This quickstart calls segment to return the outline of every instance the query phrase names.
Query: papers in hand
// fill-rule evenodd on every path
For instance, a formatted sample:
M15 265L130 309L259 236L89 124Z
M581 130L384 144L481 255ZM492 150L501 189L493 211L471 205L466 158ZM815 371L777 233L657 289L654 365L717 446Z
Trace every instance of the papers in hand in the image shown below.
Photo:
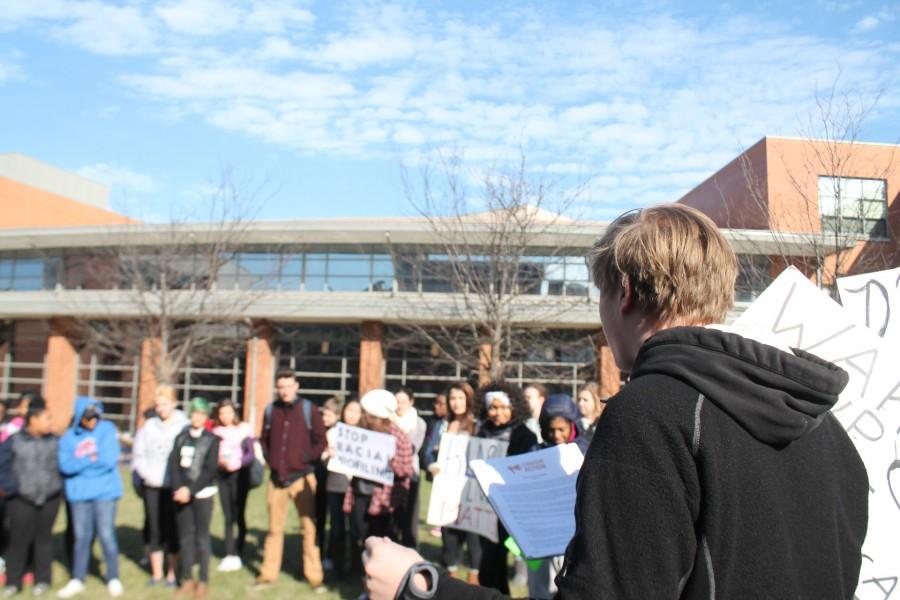
M577 476L584 458L576 444L566 444L522 455L496 459L471 461L470 467L501 521L522 550L526 558L539 558L562 555L575 531L574 512Z

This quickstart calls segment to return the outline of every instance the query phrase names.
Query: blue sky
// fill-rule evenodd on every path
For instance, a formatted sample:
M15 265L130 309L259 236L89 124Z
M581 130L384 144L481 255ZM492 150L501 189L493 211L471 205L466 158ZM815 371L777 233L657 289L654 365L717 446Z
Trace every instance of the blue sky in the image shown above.
M675 200L763 135L797 135L806 131L817 91L832 85L867 104L879 98L859 137L867 141L896 143L900 135L900 9L895 2L838 1L701 3L695 2L319 2L268 0L105 1L3 0L0 4L0 152L20 152L110 185L112 207L149 220L203 213L210 189L224 170L232 168L246 195L260 187L260 219L405 216L414 212L402 188L402 164L415 174L439 153L460 155L465 178L475 185L483 173L505 170L523 153L533 175L559 179L562 190L588 182L573 212L603 220L631 207Z

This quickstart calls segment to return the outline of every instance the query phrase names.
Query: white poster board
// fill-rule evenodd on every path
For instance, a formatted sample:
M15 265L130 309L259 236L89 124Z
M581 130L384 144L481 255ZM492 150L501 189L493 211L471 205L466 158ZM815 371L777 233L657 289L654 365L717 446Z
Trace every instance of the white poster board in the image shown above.
M426 521L430 525L452 528L476 533L497 542L497 516L469 469L470 460L505 456L509 442L480 438L475 438L465 434L445 434L441 437L437 462L440 469L433 482Z
M497 459L472 461L471 468L502 522L525 556L529 559L563 555L575 531L575 516L576 482L584 457L577 444L565 444L521 455Z
M795 269L791 268L783 272L741 316L734 325L741 335L783 347L797 347L837 364L848 372L850 381L832 411L847 431L866 467L870 484L868 533L863 548L863 558L856 598L862 600L891 598L891 589L900 598L900 560L898 556L898 536L900 532L900 390L900 348L863 325L865 314L860 317L849 308L842 307ZM859 287L854 281L850 287Z
M328 470L388 485L393 485L394 475L389 463L395 452L395 438L391 435L348 425L337 422L334 449L336 454L328 461Z
M894 343L900 342L900 267L889 270L841 278L837 281L841 303L857 321L873 331L880 337Z

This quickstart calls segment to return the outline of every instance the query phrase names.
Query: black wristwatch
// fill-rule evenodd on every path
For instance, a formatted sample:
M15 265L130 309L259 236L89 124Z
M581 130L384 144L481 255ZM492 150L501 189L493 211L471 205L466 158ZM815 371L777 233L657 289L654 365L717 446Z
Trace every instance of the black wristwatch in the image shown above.
M395 600L399 600L402 598L412 598L418 600L430 600L435 596L437 589L439 576L437 570L431 563L425 562L419 562L411 566L405 574L397 590ZM422 574L426 581L426 589L422 590L415 584L415 575Z

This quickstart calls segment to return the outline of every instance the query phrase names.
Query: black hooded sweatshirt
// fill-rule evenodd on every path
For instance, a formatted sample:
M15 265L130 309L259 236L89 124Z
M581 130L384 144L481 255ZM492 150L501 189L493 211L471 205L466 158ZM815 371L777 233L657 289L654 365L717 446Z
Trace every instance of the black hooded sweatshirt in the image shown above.
M847 382L847 373L834 365L798 350L793 355L733 334L710 329L681 327L660 331L641 347L630 382L607 405L580 471L576 504L576 532L566 552L566 564L557 579L560 598L710 599L715 598L853 598L861 563L861 547L866 532L868 481L863 464L848 436L830 411ZM441 574L436 598L497 597L492 591L465 586Z

